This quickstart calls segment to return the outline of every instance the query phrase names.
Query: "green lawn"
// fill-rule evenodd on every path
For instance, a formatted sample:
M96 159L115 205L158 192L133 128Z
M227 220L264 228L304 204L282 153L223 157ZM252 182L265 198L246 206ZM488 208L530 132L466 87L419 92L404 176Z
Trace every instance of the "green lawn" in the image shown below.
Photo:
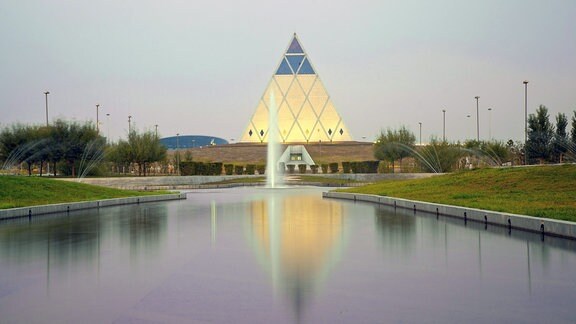
M470 171L457 172L424 179L397 181L385 181L361 187L340 190L350 192L372 194L429 202L506 212L548 218L576 221L576 165L563 165L559 166L543 166L508 168L478 169Z
M115 189L73 182L62 181L46 178L19 176L0 176L0 209L3 209L39 205L95 200L161 194L167 192L132 191Z

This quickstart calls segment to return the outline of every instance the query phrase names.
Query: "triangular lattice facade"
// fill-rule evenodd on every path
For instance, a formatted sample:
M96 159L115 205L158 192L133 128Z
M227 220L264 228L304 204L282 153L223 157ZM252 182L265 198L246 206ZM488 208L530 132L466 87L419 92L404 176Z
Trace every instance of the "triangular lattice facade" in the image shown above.
M317 142L322 141L351 141L352 139L340 116L337 112L324 86L301 45L295 33L293 38L289 45L264 93L259 101L257 108L241 138L241 142L267 142L269 118L268 110L270 105L270 93L274 93L276 101L279 137L282 142L289 143Z

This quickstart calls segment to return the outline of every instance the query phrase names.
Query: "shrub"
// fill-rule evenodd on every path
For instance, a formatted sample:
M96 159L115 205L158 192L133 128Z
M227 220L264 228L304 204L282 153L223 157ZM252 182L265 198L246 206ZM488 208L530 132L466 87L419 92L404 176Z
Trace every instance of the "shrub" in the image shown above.
M234 168L235 174L238 175L242 175L244 171L244 166L239 165L235 165Z
M291 164L287 164L289 165L286 165L288 169L288 172L291 174L293 174L295 170L295 165Z
M256 169L259 175L263 175L265 174L266 166L265 164L258 164L257 166L256 164Z
M225 164L224 167L226 176L227 175L232 175L234 171L234 165L232 164Z
M300 174L304 174L306 173L307 165L305 164L299 164L298 166L299 172Z
M318 170L319 166L317 165L310 165L310 168L313 174L317 174L318 172Z
M355 173L361 173L359 167L359 163L357 162L350 162L350 167L352 172Z
M253 164L250 164L246 165L245 173L249 175L253 175L255 174L256 166Z
M330 173L337 173L339 168L338 167L338 163L336 162L334 162L329 164Z
M351 171L351 162L342 162L342 167L343 173L350 173Z
M328 174L328 164L321 164L322 173L326 174L327 172Z

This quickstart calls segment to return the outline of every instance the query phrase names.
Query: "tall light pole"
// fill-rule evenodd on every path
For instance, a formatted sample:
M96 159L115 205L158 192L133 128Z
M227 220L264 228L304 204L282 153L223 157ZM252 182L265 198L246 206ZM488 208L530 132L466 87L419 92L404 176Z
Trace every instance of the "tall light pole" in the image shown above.
M110 142L109 132L110 130L110 113L108 113L106 114L107 118L106 124L107 126L107 141Z
M489 116L489 138L487 139L491 140L492 139L491 132L491 120L492 108L488 108Z
M479 106L478 99L481 97L477 96L474 98L476 99L477 109L477 140L479 143Z
M46 119L46 126L49 126L48 113L48 94L50 94L49 90L44 92L45 96L45 103Z
M177 174L180 175L179 155L179 133L177 133L176 144L176 156L177 170Z
M100 104L96 104L96 122L97 130L97 134L99 134L99 108Z
M467 132L466 137L470 136L469 140L470 139L471 141L472 137L472 136L469 135L471 134L467 134L471 131ZM470 119L471 115L470 115L465 116L469 119L468 120ZM466 125L468 126L469 121L467 121ZM468 141L468 138L467 139Z
M445 130L445 116L446 110L444 109L442 110L443 114L443 139L444 143L446 141Z
M157 140L158 137L158 124L155 124L155 136Z
M422 144L422 122L419 122L419 137L420 147Z
M130 136L131 130L131 120L132 116L130 114L128 117L129 134Z
M528 165L528 159L527 140L528 121L527 114L527 87L528 81L526 80L522 82L525 86L525 131L525 140L524 144L525 158L525 165Z

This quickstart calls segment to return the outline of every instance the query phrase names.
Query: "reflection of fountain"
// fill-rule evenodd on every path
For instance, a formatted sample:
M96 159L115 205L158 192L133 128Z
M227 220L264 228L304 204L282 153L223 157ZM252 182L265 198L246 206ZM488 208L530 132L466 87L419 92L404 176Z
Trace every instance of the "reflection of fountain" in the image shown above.
M269 114L268 132L267 157L267 168L266 172L267 178L267 186L270 188L274 188L279 186L283 183L278 168L278 161L280 153L279 132L278 127L277 108L275 100L274 92L271 92L269 102L269 108L268 106Z
M301 319L304 307L318 285L323 282L329 270L334 263L339 252L342 238L343 224L343 213L341 205L331 201L319 200L312 196L291 195L285 196L285 192L273 191L264 199L253 203L251 210L252 217L251 224L255 250L258 254L260 261L270 274L275 292L283 292L291 301L298 323Z

